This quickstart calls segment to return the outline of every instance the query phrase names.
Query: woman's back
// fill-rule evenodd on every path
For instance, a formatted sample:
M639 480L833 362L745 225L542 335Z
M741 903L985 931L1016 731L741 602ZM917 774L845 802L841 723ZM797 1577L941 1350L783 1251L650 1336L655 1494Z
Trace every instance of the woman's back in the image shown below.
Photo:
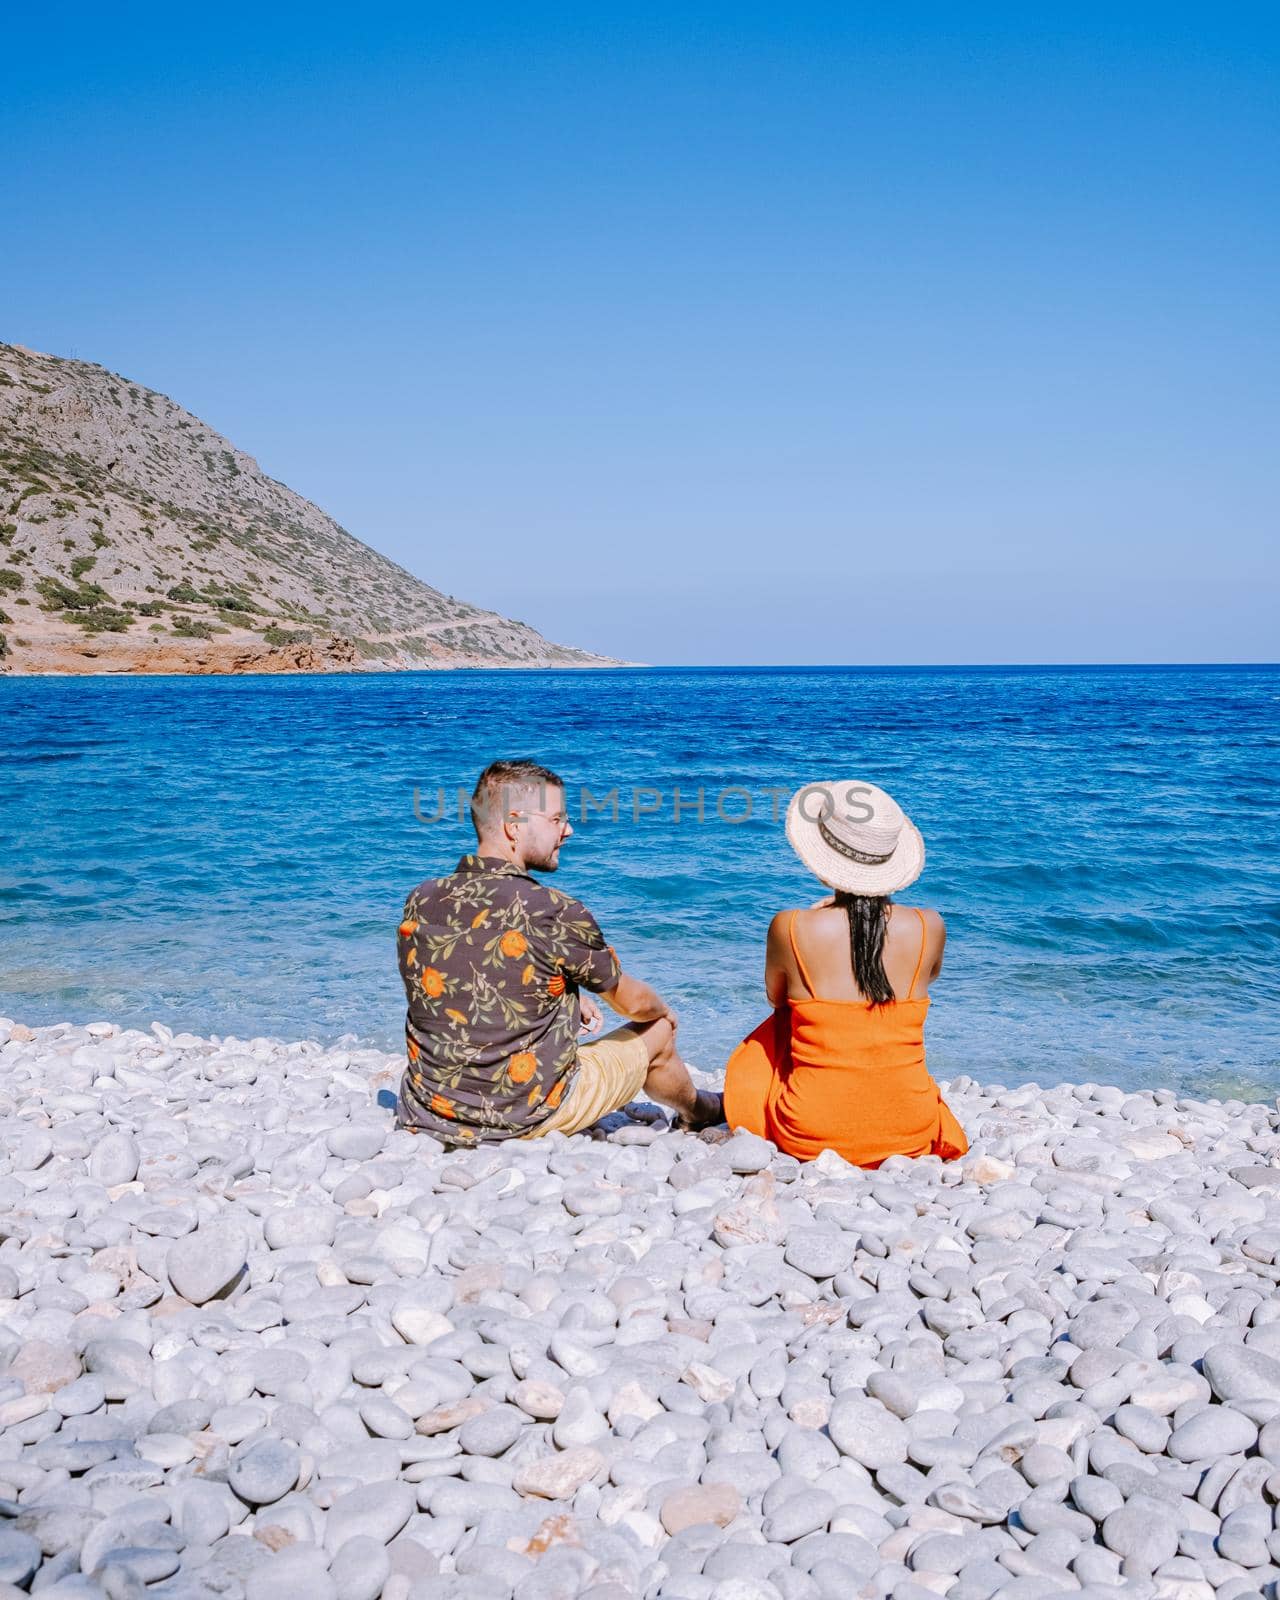
M859 990L851 959L849 918L844 907L833 905L780 913L771 930L767 966L786 975L786 998L793 1001L810 998L866 1005L866 996ZM896 1001L925 998L930 980L940 971L945 930L939 914L918 907L888 906L881 962Z

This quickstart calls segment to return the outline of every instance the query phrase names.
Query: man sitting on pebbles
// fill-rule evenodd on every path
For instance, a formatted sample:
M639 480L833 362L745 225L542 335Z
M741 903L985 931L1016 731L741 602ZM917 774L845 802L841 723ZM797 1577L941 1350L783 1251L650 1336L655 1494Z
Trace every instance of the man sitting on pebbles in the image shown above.
M652 987L624 972L592 915L581 903L533 879L529 870L556 871L561 845L572 833L560 777L534 761L494 761L481 774L470 802L478 845L445 877L426 880L410 893L399 929L399 963L408 1001L406 1036L408 1059L398 1103L401 1126L429 1132L451 1145L582 1131L642 1093L677 1111L680 1125L694 1129L722 1120L721 1096L697 1091L675 1047L677 1018ZM578 1033L598 1031L604 1018L597 1004L581 991L598 992L628 1023L592 1043L579 1044Z

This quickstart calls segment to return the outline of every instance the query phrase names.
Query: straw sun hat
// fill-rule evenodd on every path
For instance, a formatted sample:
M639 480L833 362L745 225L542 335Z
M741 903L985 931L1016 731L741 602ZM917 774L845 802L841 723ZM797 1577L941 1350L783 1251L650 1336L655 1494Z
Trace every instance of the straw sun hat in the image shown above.
M920 832L886 791L857 779L810 783L793 795L786 814L786 836L799 858L823 883L834 889L867 896L884 896L904 888L920 876L926 853Z

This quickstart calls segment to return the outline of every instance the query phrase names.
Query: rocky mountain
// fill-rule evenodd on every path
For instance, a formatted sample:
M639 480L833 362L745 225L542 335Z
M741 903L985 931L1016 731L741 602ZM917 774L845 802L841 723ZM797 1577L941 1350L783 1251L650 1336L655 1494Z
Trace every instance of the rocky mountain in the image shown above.
M92 365L0 343L0 670L14 673L227 672L319 671L477 666L606 666L612 661L547 641L532 628L443 594L354 538L323 511L262 471L257 462L167 397Z

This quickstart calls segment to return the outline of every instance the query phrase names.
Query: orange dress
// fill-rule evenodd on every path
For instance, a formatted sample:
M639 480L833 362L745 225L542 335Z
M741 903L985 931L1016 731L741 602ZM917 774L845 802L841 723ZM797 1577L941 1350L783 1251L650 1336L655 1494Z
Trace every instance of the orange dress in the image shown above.
M944 1101L925 1064L924 1025L930 999L912 997L923 959L927 929L921 911L921 953L906 997L877 1008L863 1000L824 1000L812 996L814 988L794 940L794 911L787 927L792 951L810 997L787 1000L735 1049L727 1064L724 1089L726 1121L770 1140L782 1150L807 1161L829 1148L854 1165L873 1169L891 1155L959 1157L969 1149L964 1131Z

